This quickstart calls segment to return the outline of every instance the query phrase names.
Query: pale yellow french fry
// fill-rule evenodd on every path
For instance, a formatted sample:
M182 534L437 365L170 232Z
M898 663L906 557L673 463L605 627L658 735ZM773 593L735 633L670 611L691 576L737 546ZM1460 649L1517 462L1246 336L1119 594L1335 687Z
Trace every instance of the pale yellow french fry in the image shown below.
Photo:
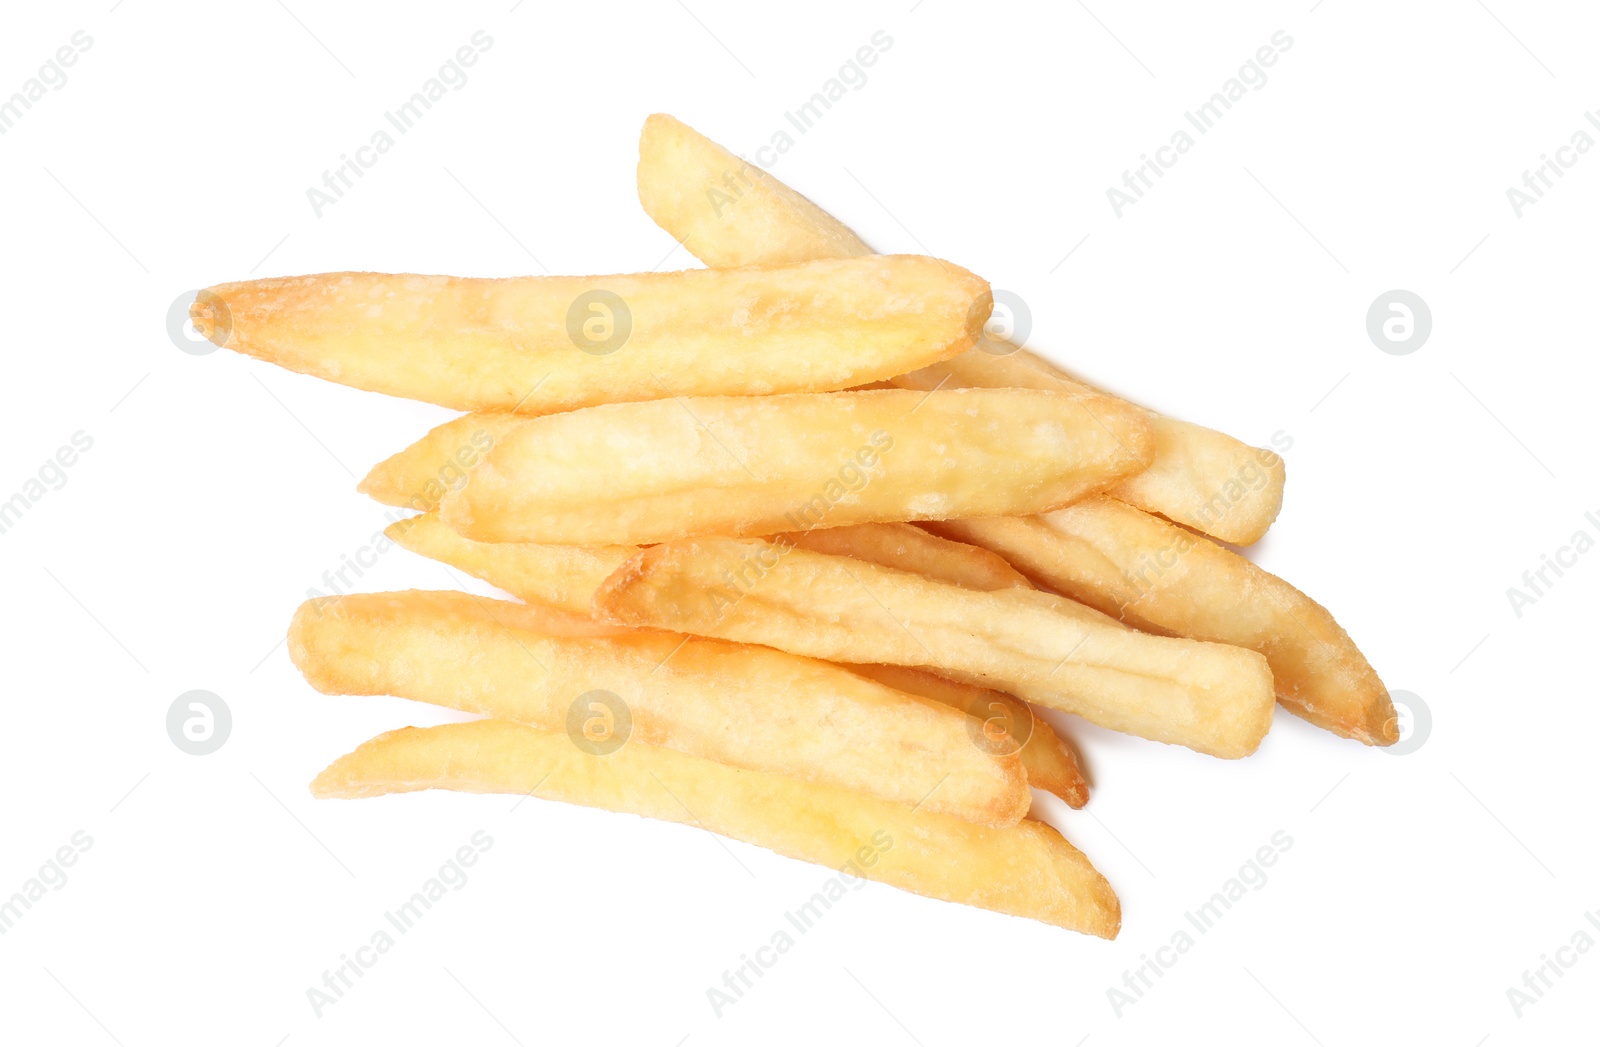
M395 542L412 551L461 569L539 608L549 608L554 614L536 628L553 635L612 635L632 631L630 626L608 626L592 619L594 593L607 576L639 549L633 546L582 547L519 543L480 543L459 536L431 513L395 522L384 532ZM906 542L882 540L861 541L851 546L857 558L894 567L907 563L906 548L916 550L916 562L957 585L965 581L973 588L1004 588L1015 583L993 564L1001 565L1023 588L1032 586L997 554L934 536L909 525L863 525L810 532L820 535L855 532L857 537L908 538ZM991 726L1001 714L1022 726L1027 705L1014 697L907 668L892 666L858 666L851 670L904 692L953 706ZM1033 716L1031 734L1024 728L1020 755L1030 784L1059 796L1074 807L1084 806L1088 787L1074 752L1043 720ZM975 742L991 745L981 726L972 728ZM979 552L994 562L969 557L968 552ZM900 534L915 530L926 542ZM874 536L874 528L884 528L887 534Z
M759 541L701 538L653 546L623 564L595 595L596 610L618 624L654 627L769 646L830 661L914 666L1004 691L1030 701L1081 715L1101 726L1227 758L1253 753L1270 725L1273 707L1272 678L1265 659L1254 651L1222 644L1154 636L1107 622L1102 614L1062 597L1031 590L974 591L860 561Z
M625 560L639 550L637 546L575 546L520 542L480 542L465 538L441 522L436 511L391 523L384 534L408 550L460 569L527 602L550 604L581 614L590 614L593 591ZM863 524L790 533L778 536L804 548L853 557L975 589L988 590L1011 587L1031 588L1031 582L999 555L981 547L938 537L911 524Z
M919 574L932 579L983 591L1005 588L1032 588L1031 583L1002 557L986 549L941 538L911 524L893 523L874 523L839 527L822 527L779 535L774 538L816 552L846 556Z
M1110 499L1097 497L1037 518L951 521L930 525L947 536L985 546L1003 555L1033 580L1145 630L1248 647L1264 655L1272 670L1278 700L1289 710L1337 734L1377 746L1398 741L1396 714L1386 688L1361 652L1328 611L1288 583L1216 543Z
M1269 450L1251 447L1226 434L1148 411L1154 442L1151 467L1108 489L1108 496L1235 544L1249 545L1263 536L1281 509L1286 471L1281 457ZM1035 355L984 334L976 348L950 360L893 379L907 389L1008 387L1077 392L1094 391Z
M406 728L379 736L328 766L310 786L318 798L357 798L438 788L468 792L521 794L692 825L790 857L830 867L851 878L871 879L917 894L1019 916L1106 938L1114 938L1120 927L1120 907L1113 890L1086 857L1046 824L1028 820L1006 828L991 828L824 784L739 768L649 745L630 745L604 756L582 751L565 735L493 719L424 728Z
M1015 825L1030 805L1026 775L1016 752L983 746L965 712L872 682L834 665L763 648L643 629L613 636L551 636L542 631L543 619L523 605L454 592L408 591L309 600L297 611L289 632L289 653L309 683L324 693L398 696L551 730L569 730L577 743L605 751L633 744L658 745L734 766L835 785L991 826Z
M562 544L648 544L699 534L758 535L820 526L1031 513L1066 505L1139 470L1147 461L1149 427L1141 412L1105 398L1025 390L908 391L895 390L745 397L708 397L609 405L513 422L460 488L447 492L439 507L445 524L479 541L523 541Z
M639 546L575 546L520 542L480 542L460 536L432 512L391 523L384 534L408 550L455 567L530 603L556 606L580 615L591 615L594 590L624 561L639 551ZM980 590L1033 586L1026 578L996 553L973 545L941 538L911 524L863 524L785 534L778 537L804 548L848 556Z
M705 265L717 268L796 263L813 259L862 257L875 253L853 231L805 197L755 165L750 164L672 116L658 113L647 118L640 134L637 190L645 212Z
M633 546L582 547L519 543L480 543L459 536L432 513L395 522L384 533L408 550L447 563L537 606L549 606L586 619L591 615L593 594L606 577L639 549ZM950 705L990 725L1002 714L1021 727L1024 741L1020 752L1030 785L1056 794L1074 807L1084 806L1088 790L1074 751L1040 718L1022 713L1029 707L1014 697L909 668L894 666L857 666L852 670L893 688ZM875 524L815 530L807 534L827 539L829 548L847 549L858 559L909 570L971 588L1032 587L996 553L937 537L910 525ZM563 632L579 631L573 624L563 624Z
M439 520L434 512L393 523L384 534L411 551L457 568L529 603L551 605L583 617L591 616L594 590L619 566L638 551L637 546L573 546L532 543L486 543L464 538Z
M983 739L998 752L1018 751L1027 774L1029 785L1054 794L1076 809L1085 806L1090 790L1074 748L1026 703L1002 692L946 678L921 669L890 665L853 665L852 671L900 691L939 701L974 716Z
M425 512L435 509L447 493L464 485L468 473L490 451L501 436L515 428L521 419L506 413L482 412L464 415L437 426L404 450L377 464L358 485L358 490L384 504L414 509Z
M947 358L973 345L992 303L987 283L959 267L917 255L855 259L817 259L790 266L585 277L524 277L493 279L363 273L336 273L222 284L201 292L191 310L196 327L224 347L342 384L467 410L499 410L534 415L606 403L689 395L740 395L835 390L874 381Z
M657 114L646 120L641 136L637 183L641 203L650 217L708 266L723 267L800 262L807 259L861 257L872 252L851 230L767 172L740 159L670 115ZM1249 544L1263 535L1281 508L1284 473L1282 458L1217 432L1151 413L1156 451L1151 467L1110 490L1114 497L1236 544ZM892 379L907 388L1008 387L1050 389L1081 394L1092 390L1037 356L1009 342L985 335L973 348L952 359Z

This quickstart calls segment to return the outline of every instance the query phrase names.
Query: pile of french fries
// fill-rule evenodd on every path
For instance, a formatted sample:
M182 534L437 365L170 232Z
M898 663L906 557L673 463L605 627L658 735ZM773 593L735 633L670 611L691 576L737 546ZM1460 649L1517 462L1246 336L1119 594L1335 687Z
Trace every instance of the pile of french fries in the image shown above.
M1232 760L1256 751L1279 704L1331 732L1375 746L1397 741L1396 713L1378 676L1326 609L1229 548L1259 540L1280 508L1285 470L1277 455L1096 391L990 332L990 287L958 265L922 256L880 256L812 202L671 117L657 114L643 128L637 186L646 213L710 268L638 275L491 279L344 273L221 284L197 295L191 317L219 345L336 382L468 411L372 469L359 488L380 502L417 511L387 529L396 543L497 586L516 601L423 590L310 599L293 615L288 649L311 686L330 694L396 695L482 716L474 721L385 733L335 761L311 785L317 797L360 797L433 788L520 793L681 822L916 892L1113 938L1121 925L1118 897L1086 857L1030 811L1036 788L1081 808L1089 791L1075 748L1034 710L1046 706L1122 732Z

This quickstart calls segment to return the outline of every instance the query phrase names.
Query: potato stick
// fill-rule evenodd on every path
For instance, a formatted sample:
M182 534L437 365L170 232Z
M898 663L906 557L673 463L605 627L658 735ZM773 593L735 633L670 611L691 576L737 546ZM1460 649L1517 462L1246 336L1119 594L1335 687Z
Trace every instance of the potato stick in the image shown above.
M611 572L639 549L631 546L580 547L519 543L478 543L455 534L432 513L396 522L384 533L405 548L461 569L536 606L549 606L587 618L592 612L593 593ZM812 531L811 535L838 538L849 531L856 539L882 537L894 539L847 542L858 558L892 567L908 562L903 550L916 550L924 574L971 588L988 589L1031 585L998 555L964 544L941 539L910 525L874 524ZM851 670L892 688L947 704L987 722L1003 712L1020 725L1026 704L1011 696L899 666L863 666ZM1020 754L1030 784L1059 796L1075 808L1085 805L1088 790L1074 753L1042 719L1030 715L1033 727L1024 729ZM969 557L969 552L983 553L991 562ZM612 632L627 632L631 627L618 626ZM567 623L562 629L571 634L575 627ZM925 543L904 532L923 536Z
M435 509L446 493L464 485L468 471L480 461L503 435L516 427L520 420L517 416L503 413L484 412L467 414L437 426L404 450L377 464L358 485L358 490L384 504L415 509L424 512Z
M384 533L402 547L459 568L537 607L549 608L557 614L537 627L539 631L564 635L614 635L633 631L631 627L594 623L593 629L558 616L564 613L592 622L594 591L617 566L640 550L632 546L579 547L521 543L481 543L460 537L431 513L393 523ZM998 708L1022 723L1017 710L1028 706L1013 697L910 669L891 666L871 666L852 669L890 687L957 708L984 721L992 718ZM1087 787L1074 754L1042 719L1034 718L1031 738L1026 736L1020 753L1030 784L1053 793L1079 808L1087 801ZM965 551L983 552L1027 587L1030 583L993 552L938 538L908 525L862 525L811 532L820 535L853 530L864 535L881 526L900 538L900 531L915 531L935 545L912 541L910 547L932 553L963 550L954 560L927 560L924 566L966 576L969 581L993 581L1004 577L989 564L967 559ZM856 546L857 558L893 567L904 561L899 544L872 542ZM967 570L969 564L981 566L982 570Z
M440 521L436 512L393 523L384 534L409 550L460 569L531 604L548 604L585 617L591 617L594 590L622 563L638 551L637 546L572 546L531 543L481 543L462 537Z
M518 543L482 543L463 538L441 523L434 513L391 524L385 534L410 550L456 567L535 605L552 605L585 617L591 613L594 591L616 567L639 549L629 546L584 547ZM918 530L910 525L861 525L777 536L778 541L800 538L801 547L827 553L822 543L805 545L805 537L839 540L831 549L850 549L856 559L915 571L933 579L983 590L1008 587L1013 580L987 563L969 561L964 552L978 548L919 532L938 546L910 543L912 550L941 556L919 556L911 568L900 544L862 538L898 537L903 530ZM1076 808L1087 802L1087 786L1074 753L1041 718L1034 718L1033 734L1020 751L1030 784L1054 793ZM949 704L976 716L974 709L990 710L990 702L1000 702L1010 709L1014 722L1021 722L1014 707L1026 705L1008 695L899 666L859 666L855 670L896 689ZM997 555L988 554L1025 585L1026 580ZM954 559L941 558L952 547L963 551ZM978 719L990 718L986 710Z
M478 542L461 536L441 522L436 512L396 521L387 528L384 535L408 550L457 568L529 603L549 605L580 615L591 616L593 592L620 564L639 551L639 546L574 546L519 542ZM830 552L918 573L937 580L982 590L1012 587L1031 588L1031 583L996 553L972 545L940 538L910 524L866 524L787 534L779 537L818 552Z
M939 676L921 669L889 665L853 665L852 671L900 691L939 701L968 713L977 720L984 737L1001 752L1018 750L1030 785L1058 796L1075 809L1084 807L1090 791L1074 748L1026 703L1008 694Z
M1148 411L1155 449L1151 466L1107 491L1108 496L1238 545L1249 545L1263 536L1281 509L1285 477L1284 461L1271 450L1251 447L1225 434ZM907 389L1011 387L1077 392L1094 392L1043 360L983 335L977 348L950 360L893 379Z
M804 196L766 172L740 158L672 116L658 113L647 118L641 132L636 186L645 213L703 263L716 268L797 263L813 259L863 257L875 253L854 232Z
M1069 504L1143 467L1149 428L1140 412L1099 398L1020 390L907 391L897 390L746 397L709 397L609 405L516 422L439 507L445 524L479 541L525 541L561 544L646 544L700 534L759 535L818 526L1032 513Z
M1032 919L1110 939L1120 928L1120 905L1111 887L1086 857L1046 824L1030 820L1005 828L988 828L923 809L917 810L832 786L759 771L742 770L663 748L632 744L603 757L583 752L564 735L491 719L426 728L405 728L379 736L328 766L310 786L319 798L356 798L437 788L469 792L522 794L691 825L793 857L926 896Z
M828 527L785 533L774 538L812 551L850 557L919 574L938 581L984 591L1013 587L1032 588L1031 583L999 555L969 544L942 539L914 525L897 523L875 523L840 527Z
M596 593L596 611L619 624L654 627L769 646L830 661L922 667L1085 717L1102 726L1229 759L1253 753L1270 725L1273 706L1271 674L1262 655L1234 646L1150 635L1104 622L1102 615L1072 601L1033 590L973 591L863 562L760 541L704 538L654 546L626 562Z
M878 380L948 358L972 345L993 307L986 282L961 268L920 255L811 260L792 266L582 277L469 278L365 273L336 273L221 284L201 293L192 309L195 325L220 345L298 371L359 388L470 410L494 409L534 415L612 402L650 400L679 395L738 395L835 390Z
M1015 824L1030 806L1026 778L1018 754L981 745L968 716L943 704L893 690L833 665L764 648L648 630L608 637L550 636L539 631L540 618L521 605L459 593L410 591L315 599L302 604L289 630L289 654L313 687L330 694L389 694L547 729L572 731L575 741L603 751L629 744L659 745L734 766L833 784L911 806L918 805L993 827Z
M1263 654L1271 667L1278 700L1289 710L1337 734L1375 746L1398 741L1396 713L1384 685L1360 651L1327 610L1288 583L1216 543L1107 498L1092 498L1055 513L1027 519L949 521L935 525L939 533L994 549L1037 582L1150 631L1248 647Z
M674 118L660 113L647 119L641 135L637 190L646 213L701 261L715 267L793 263L808 259L861 257L872 252L851 230L771 175L737 157ZM1249 544L1265 533L1281 507L1284 472L1281 458L1214 431L1151 413L1157 451L1151 468L1111 489L1112 496L1236 544ZM1037 356L1009 342L986 335L973 348L952 359L892 379L908 388L1009 387L1051 389L1082 394L1091 390Z

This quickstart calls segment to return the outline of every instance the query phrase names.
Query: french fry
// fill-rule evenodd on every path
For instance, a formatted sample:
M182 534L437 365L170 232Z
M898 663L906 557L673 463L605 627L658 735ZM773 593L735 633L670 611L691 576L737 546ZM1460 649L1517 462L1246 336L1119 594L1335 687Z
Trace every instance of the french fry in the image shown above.
M311 785L318 798L357 798L438 788L469 792L523 794L701 827L721 835L922 895L1024 917L1106 938L1117 936L1121 909L1113 890L1086 857L1046 824L1030 820L1005 828L988 828L924 809L916 810L827 784L806 782L766 772L736 769L702 758L640 743L603 756L583 752L564 735L493 719L424 728L405 728L379 736L328 766Z
M374 466L358 485L357 490L382 503L426 512L435 509L447 493L464 485L468 472L480 462L502 436L516 428L522 419L507 413L477 412L461 416L437 426L416 442Z
M441 522L436 511L394 522L385 531L386 537L408 550L456 568L500 588L528 604L594 621L592 597L603 581L621 564L640 550L638 546L574 546L513 542L496 543L478 542L461 536ZM829 548L815 547L818 551L848 547L856 559L914 571L920 566L928 577L985 590L1015 586L1031 589L1031 583L994 552L938 537L910 525L868 524L809 533L830 536ZM923 540L898 541L903 531L921 535ZM839 542L839 532L852 532L853 537ZM780 541L803 536L804 532L779 537Z
M1397 715L1384 685L1360 651L1327 610L1288 583L1220 545L1108 498L1098 497L1036 518L950 521L929 525L944 535L991 548L1039 583L1150 631L1236 645L1261 652L1271 667L1278 701L1294 713L1337 734L1375 746L1398 741Z
M1148 411L1155 447L1151 466L1107 491L1108 496L1237 545L1249 545L1263 536L1281 509L1285 477L1283 459L1270 450L1251 447L1225 434ZM906 389L1012 387L1071 392L1094 391L1036 356L984 335L978 347L953 359L893 379Z
M940 538L914 525L898 523L874 523L839 527L826 527L786 533L773 538L813 551L850 557L919 574L938 581L984 591L1013 587L1032 588L1031 583L1002 557L978 546Z
M548 606L586 619L592 614L594 593L609 574L639 549L631 546L580 547L519 543L480 543L458 536L432 513L393 523L384 533L406 549L454 566L536 606ZM1088 787L1074 751L1022 701L1008 695L899 666L853 666L850 670L891 688L958 708L990 726L1003 723L1020 726L1020 754L1030 785L1055 794L1077 809L1087 801ZM851 540L843 543L857 558L893 567L914 563L928 576L973 588L1032 587L998 555L969 545L938 538L910 525L887 524L818 530L807 533L837 539L849 531ZM583 631L570 624L562 627L567 633ZM617 626L612 632L628 632L631 627ZM1001 752L1008 751L1003 743L993 742ZM902 533L912 531L927 541ZM988 561L968 554L981 553Z
M1074 748L1026 703L1003 692L953 680L920 669L889 665L853 665L850 670L896 690L939 701L968 713L979 721L984 737L998 752L1019 751L1030 785L1058 796L1076 810L1086 805L1090 791Z
M454 592L409 591L314 599L300 606L289 631L289 654L312 687L329 694L393 695L551 730L567 730L602 750L634 743L662 746L733 766L826 783L992 826L1015 825L1030 805L1026 776L1017 753L979 745L969 716L942 704L888 688L836 666L759 647L643 630L612 636L550 636L541 631L541 616L521 605Z
M738 395L835 390L882 379L947 358L972 346L991 309L988 284L961 268L918 255L808 261L791 266L586 277L469 278L363 273L336 273L220 284L200 294L191 310L196 327L225 348L354 387L469 410L500 410L534 415L600 404L687 395Z
M797 263L812 259L865 257L875 253L854 232L803 195L666 113L648 116L641 131L637 177L638 194L645 213L703 263L716 268Z
M514 422L459 488L446 494L439 506L444 523L473 540L587 544L647 544L700 534L761 535L816 526L1032 513L1066 505L1144 467L1149 429L1141 413L1107 399L1022 390L907 391L896 390L745 397L712 397L608 405Z
M384 530L387 537L408 550L441 562L490 583L528 603L554 606L581 615L592 615L592 596L604 580L640 548L626 545L578 546L520 542L480 542L460 536L433 512L397 521ZM865 524L784 534L776 537L814 551L833 553L925 575L933 579L980 590L1014 587L1032 588L1032 584L998 554L976 546L939 537L910 524Z
M564 635L612 635L631 632L633 627L596 624L593 630L559 616L569 614L592 622L593 596L601 583L624 561L640 550L632 546L577 547L524 543L480 543L459 536L431 513L393 523L384 534L409 550L463 570L535 606L557 613L538 625L539 631ZM918 551L920 565L945 576L942 580L1005 584L968 585L973 588L1003 588L1013 584L994 564L999 564L1025 587L1030 583L994 553L933 536L908 525L862 525L811 532L818 535L849 531L866 536L881 526L897 539L902 529L923 535L929 542L865 541L852 546L857 558L891 567L906 564L905 547ZM850 670L892 688L951 706L990 724L1002 714L1013 724L1026 724L1021 712L1029 707L1014 697L907 668L892 666L852 666ZM1030 784L1059 796L1075 808L1085 805L1088 787L1073 750L1043 720L1033 716L1031 729L1023 727L1020 754ZM968 550L994 558L992 563L967 556Z
M626 562L596 593L596 611L618 624L654 627L769 646L830 661L918 666L1079 715L1102 726L1229 759L1253 753L1270 725L1273 707L1272 678L1265 659L1256 652L1227 645L1149 635L1108 622L1101 613L1064 598L1032 590L973 591L871 564L762 541L704 538L653 546Z
M796 263L807 259L861 257L872 252L851 230L773 176L739 158L669 115L649 116L641 132L638 189L642 205L651 218L705 264L716 267ZM1108 492L1114 497L1235 544L1251 544L1263 535L1281 508L1284 474L1282 458L1218 432L1150 413L1156 450L1151 467ZM984 334L975 346L955 358L891 379L906 388L1014 387L1056 390L1080 395L1093 391L1037 356L1009 342Z
M532 543L486 543L464 538L440 521L435 512L392 523L384 534L411 551L457 568L529 603L550 605L583 617L591 617L594 591L616 568L639 550L636 546L573 546Z
M459 536L431 513L393 523L384 533L409 550L456 567L537 606L551 606L583 617L591 614L593 592L615 568L639 550L631 546L580 547L521 543L480 543ZM798 533L779 538L823 537L829 541L806 547L821 551L848 548L857 559L920 572L930 577L971 588L1031 587L1027 580L997 555L965 544L941 539L909 525L875 524ZM1008 695L899 666L855 666L851 670L900 691L939 701L990 722L1004 713L1012 724L1024 724L1025 703ZM1074 751L1045 722L1029 712L1032 728L1023 727L1020 753L1030 785L1055 794L1076 808L1084 805L1089 794ZM912 539L905 531L915 531L928 541ZM969 552L982 553L991 560L969 556Z

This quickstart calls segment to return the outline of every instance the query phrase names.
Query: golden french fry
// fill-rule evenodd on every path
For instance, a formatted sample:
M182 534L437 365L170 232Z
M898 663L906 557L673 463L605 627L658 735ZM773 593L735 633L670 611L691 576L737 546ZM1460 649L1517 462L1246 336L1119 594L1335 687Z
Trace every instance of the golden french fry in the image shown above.
M402 547L460 569L537 607L549 607L553 616L538 629L564 636L603 636L630 631L630 626L606 626L593 620L595 589L637 550L637 546L557 546L519 541L489 543L462 538L431 513L393 523L384 533ZM1021 725L1021 757L1029 785L1051 792L1076 808L1088 802L1088 786L1074 750L1039 716L1021 716L1030 706L1013 696L902 666L850 666L852 671L893 689L948 704L992 726L997 716L1008 716L1008 724ZM906 524L866 524L778 536L778 542L808 535L843 541L833 548L849 549L854 559L920 573L971 589L1030 588L1028 581L994 552L940 538ZM926 544L901 533L913 530L927 539ZM968 551L981 553L993 560L968 556Z
M1055 794L1075 809L1084 807L1090 791L1074 748L1026 703L1012 695L943 677L921 669L890 665L852 665L850 670L893 689L942 702L977 718L984 738L997 752L1018 751L1031 786Z
M384 533L409 550L460 569L552 614L536 628L550 635L614 635L633 631L631 626L609 626L592 619L594 593L607 576L639 549L633 546L582 547L519 543L480 543L459 536L432 513L395 522ZM863 542L853 547L858 558L892 567L907 562L903 550L909 545L925 568L942 572L951 584L990 582L994 585L969 584L970 588L1004 588L1013 582L991 563L966 556L968 550L984 553L1027 587L1027 581L996 554L919 531L930 543ZM858 666L851 670L892 688L949 705L990 724L1003 713L1015 724L1026 723L1020 712L1028 706L1011 696L899 666ZM1075 808L1087 801L1087 784L1074 751L1041 719L1034 717L1031 733L1024 727L1020 754L1030 784L1059 796ZM862 525L810 533L822 535L853 530L864 536L881 527L898 539L901 530L918 530L908 525ZM948 558L943 555L951 549L961 550Z
M705 265L718 268L795 263L813 259L864 257L874 253L855 233L803 195L666 113L648 116L641 131L636 187L645 212Z
M409 550L461 569L535 606L548 606L586 619L592 613L592 596L607 576L639 549L633 546L582 547L521 543L480 543L459 536L431 513L393 523L384 533ZM936 537L907 524L872 524L807 532L833 541L851 535L836 547L850 549L856 558L893 567L913 564L928 576L973 588L1031 587L1027 580L995 553ZM1026 704L1011 696L899 666L859 666L851 670L892 688L950 705L993 725L1002 713L1014 724L1025 724ZM1059 796L1075 808L1087 801L1087 785L1073 752L1042 719L1030 715L1032 728L1023 727L1020 755L1030 784ZM562 624L563 633L595 633L576 625ZM631 628L617 625L612 632L627 632ZM904 533L914 531L926 542Z
M1152 466L1107 490L1108 496L1238 545L1249 545L1263 536L1281 509L1285 477L1283 459L1270 450L1252 447L1225 434L1148 411L1154 442ZM976 348L950 360L893 379L907 389L1011 387L1076 392L1093 390L1035 356L984 334Z
M1031 583L1002 557L980 547L940 538L914 525L901 523L873 523L838 527L825 527L786 533L773 538L811 551L851 557L884 566L917 573L932 579L983 591L1014 587L1031 588Z
M992 308L988 284L964 269L919 255L816 260L790 266L585 277L468 278L364 273L336 273L221 284L201 293L191 309L196 326L223 347L347 385L467 410L500 410L534 415L606 403L689 395L751 395L843 389L937 362L971 347Z
M551 605L581 615L592 615L592 596L606 577L640 549L630 545L578 546L520 542L480 542L460 536L432 512L391 523L384 534L408 550L460 569L531 604ZM1032 588L1031 583L999 555L979 547L941 538L910 524L863 524L776 536L813 551L833 553L925 575L936 580L982 590L1013 587Z
M640 743L600 757L581 750L565 735L493 719L424 728L405 728L376 737L327 767L311 785L319 798L356 798L437 788L469 792L522 794L696 826L794 858L833 868L850 877L870 879L922 895L1032 919L1112 939L1120 928L1120 907L1113 890L1086 857L1046 824L1029 820L1004 828L992 828L870 797L829 784L805 782L767 772L736 769L702 758Z
M1031 513L1066 505L1144 467L1149 431L1141 412L1104 398L1020 390L907 391L895 390L744 397L711 397L608 405L514 422L459 489L447 493L439 507L445 524L479 541L526 541L562 544L646 544L701 534L757 535L829 525Z
M646 120L641 136L637 191L647 214L705 264L718 267L796 263L807 259L861 257L872 252L851 230L773 176L739 158L669 115L656 114ZM1150 413L1156 446L1152 466L1109 491L1116 498L1236 544L1249 544L1265 533L1281 507L1284 473L1282 458L1217 432ZM1092 390L1035 355L1003 339L983 335L974 347L951 359L891 379L907 388L1013 387L1057 390L1081 395Z
M1360 651L1327 610L1288 583L1220 545L1110 499L1097 496L1060 511L1033 518L950 521L929 525L947 536L985 546L999 553L1036 581L1146 630L1245 647L1262 653L1271 667L1278 700L1292 712L1337 734L1377 746L1398 741L1396 713L1384 685Z
M301 605L289 630L289 654L313 687L331 694L389 694L572 734L574 743L605 753L628 744L658 745L734 766L827 783L995 827L1017 823L1030 805L1026 776L1017 753L982 746L968 716L945 705L893 690L833 665L768 649L647 630L611 636L551 636L541 631L542 617L524 606L456 592L411 591L316 599Z
M596 610L618 624L655 627L758 644L832 661L917 666L1079 715L1108 728L1230 759L1253 753L1270 725L1273 707L1272 677L1263 656L1235 646L1149 635L1106 622L1100 613L1066 599L1033 590L973 591L867 563L769 542L702 537L655 546L627 561L596 593Z
M480 542L465 538L444 524L435 511L394 522L384 531L388 538L411 551L460 569L529 603L551 605L581 615L591 615L594 591L620 564L639 551L637 545L579 546L518 542ZM1012 587L1031 588L1031 583L1000 556L986 549L938 537L910 524L866 524L785 534L779 538L818 552L829 552L918 573L952 584L984 590Z
M574 546L531 543L486 543L464 538L440 521L436 512L393 523L384 534L411 551L458 568L529 603L551 605L583 617L591 617L594 591L616 568L639 550L636 546Z
M384 504L415 509L424 512L434 510L448 492L465 484L467 474L493 447L502 436L516 427L520 420L517 416L505 413L481 412L464 415L437 426L404 450L377 464L358 485L358 490Z

